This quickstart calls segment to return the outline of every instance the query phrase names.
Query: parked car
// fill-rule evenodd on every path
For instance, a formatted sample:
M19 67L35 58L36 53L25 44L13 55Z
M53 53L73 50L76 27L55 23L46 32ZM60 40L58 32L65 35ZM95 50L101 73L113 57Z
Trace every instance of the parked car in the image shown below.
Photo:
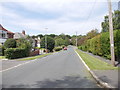
M64 50L67 50L67 47L64 47Z

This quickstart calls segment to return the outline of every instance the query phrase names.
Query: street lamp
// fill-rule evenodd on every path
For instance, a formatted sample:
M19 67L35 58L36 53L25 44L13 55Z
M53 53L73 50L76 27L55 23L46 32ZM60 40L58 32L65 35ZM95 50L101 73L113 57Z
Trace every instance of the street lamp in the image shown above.
M76 48L77 46L77 31L76 33Z
M45 36L45 44L46 54L47 52L47 34ZM47 32L47 29L49 28L45 28L46 32Z

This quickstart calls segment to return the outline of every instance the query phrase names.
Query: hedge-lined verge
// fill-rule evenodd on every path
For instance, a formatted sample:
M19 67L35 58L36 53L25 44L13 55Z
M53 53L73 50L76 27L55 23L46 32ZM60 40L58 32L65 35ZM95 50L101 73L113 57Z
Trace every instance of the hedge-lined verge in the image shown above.
M99 60L99 59L92 56L77 49L76 52L77 50L77 52L81 57L87 65L91 70L118 70L119 68L118 67L114 67L111 65L101 60Z
M106 33L102 33L98 35L91 39L89 39L86 41L80 46L79 45L79 49L81 49L81 50L90 52L96 55L102 56L108 59L112 58L111 57L110 52L110 43L109 32L104 32ZM119 62L120 58L120 30L114 30L114 38L115 50L115 54L116 60L118 60Z

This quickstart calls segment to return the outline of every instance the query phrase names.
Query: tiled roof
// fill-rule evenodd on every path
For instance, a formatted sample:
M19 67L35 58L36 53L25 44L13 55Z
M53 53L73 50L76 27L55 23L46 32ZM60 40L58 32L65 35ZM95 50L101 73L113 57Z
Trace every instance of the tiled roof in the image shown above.
M13 32L6 30L0 23L0 29L4 31L7 31L7 33L14 34Z
M14 39L24 38L28 37L27 36L21 33L18 33L18 32L14 34Z

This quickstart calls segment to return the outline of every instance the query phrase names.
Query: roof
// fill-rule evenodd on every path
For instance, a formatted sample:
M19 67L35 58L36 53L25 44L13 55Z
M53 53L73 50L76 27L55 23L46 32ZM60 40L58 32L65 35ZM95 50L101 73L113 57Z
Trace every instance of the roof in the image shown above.
M15 34L13 32L9 31L6 29L0 24L0 29L4 31L7 31L8 34Z
M24 38L28 37L27 36L21 33L18 33L18 32L14 34L14 39Z

